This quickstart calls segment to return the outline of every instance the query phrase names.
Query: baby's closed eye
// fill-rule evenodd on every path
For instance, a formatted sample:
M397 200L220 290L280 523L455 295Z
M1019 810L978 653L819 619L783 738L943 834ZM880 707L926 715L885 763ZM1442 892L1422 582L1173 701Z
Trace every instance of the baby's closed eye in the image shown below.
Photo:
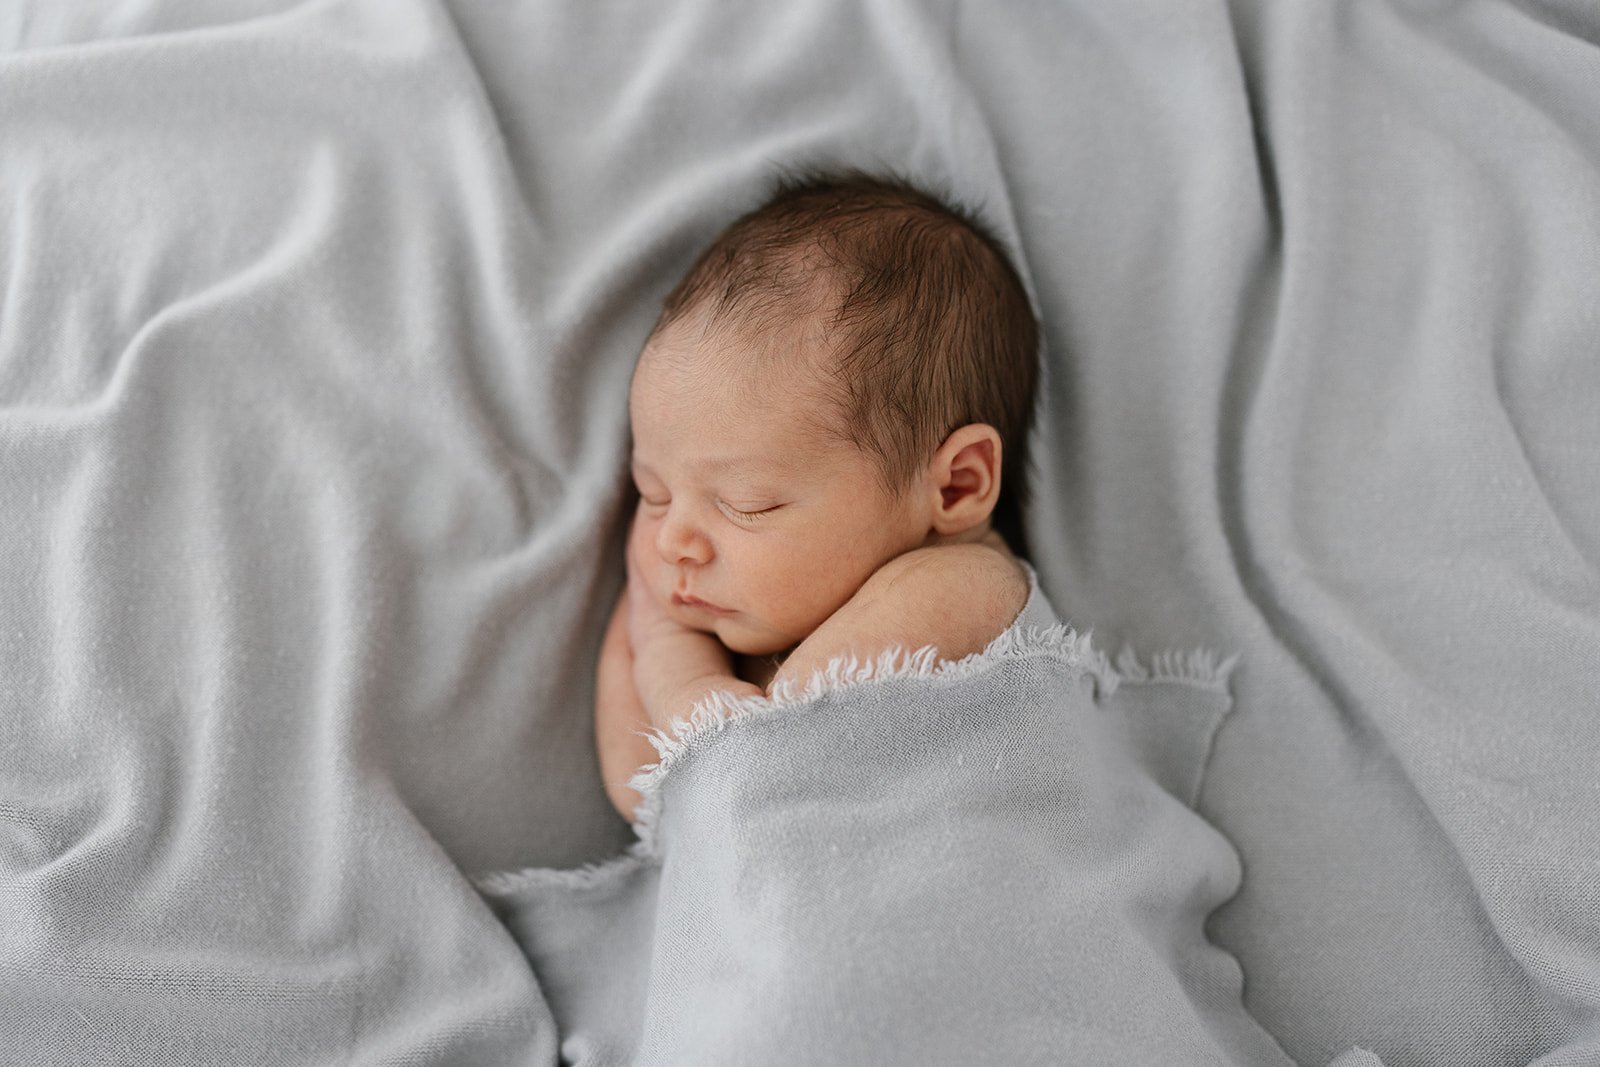
M737 504L721 500L720 505L723 511L737 520L745 522L753 522L780 509L783 505L761 505Z

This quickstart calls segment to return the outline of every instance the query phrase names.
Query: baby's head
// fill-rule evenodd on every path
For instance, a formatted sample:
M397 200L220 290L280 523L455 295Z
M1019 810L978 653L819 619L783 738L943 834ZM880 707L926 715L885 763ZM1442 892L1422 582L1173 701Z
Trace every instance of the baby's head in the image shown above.
M633 534L642 577L685 625L717 634L733 651L763 655L794 647L849 599L881 564L915 547L980 539L994 528L1016 543L1037 372L1037 329L1025 291L1001 247L971 216L900 183L853 174L786 183L767 204L733 223L700 258L667 300L635 370L630 396L634 477L642 497Z

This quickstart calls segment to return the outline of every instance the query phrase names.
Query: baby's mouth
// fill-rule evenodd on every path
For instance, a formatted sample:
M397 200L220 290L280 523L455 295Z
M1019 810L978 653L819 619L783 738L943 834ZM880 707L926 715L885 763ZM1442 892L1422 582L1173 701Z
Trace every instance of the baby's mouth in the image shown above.
M730 615L735 613L731 610L693 596L678 593L674 593L672 599L674 605L695 609L715 615Z

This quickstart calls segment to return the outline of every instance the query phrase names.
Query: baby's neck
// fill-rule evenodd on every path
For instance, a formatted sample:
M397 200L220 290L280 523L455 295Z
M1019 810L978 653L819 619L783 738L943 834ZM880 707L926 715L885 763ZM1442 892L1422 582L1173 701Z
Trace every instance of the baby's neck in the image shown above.
M987 521L958 534L941 535L931 532L921 547L931 547L964 544L984 544L1010 557L1011 552L1004 539Z
M783 661L793 649L789 649L779 653L757 656L735 654L734 661L735 673L738 678L756 685L764 691L768 690L773 678L781 667Z

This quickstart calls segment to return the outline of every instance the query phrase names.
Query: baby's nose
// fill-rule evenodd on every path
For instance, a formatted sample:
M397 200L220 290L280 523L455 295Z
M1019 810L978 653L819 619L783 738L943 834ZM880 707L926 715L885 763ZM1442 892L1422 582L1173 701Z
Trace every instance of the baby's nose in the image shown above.
M703 532L681 518L668 512L657 531L656 547L664 561L675 564L690 562L695 563L704 563L709 561L712 555L710 543Z

